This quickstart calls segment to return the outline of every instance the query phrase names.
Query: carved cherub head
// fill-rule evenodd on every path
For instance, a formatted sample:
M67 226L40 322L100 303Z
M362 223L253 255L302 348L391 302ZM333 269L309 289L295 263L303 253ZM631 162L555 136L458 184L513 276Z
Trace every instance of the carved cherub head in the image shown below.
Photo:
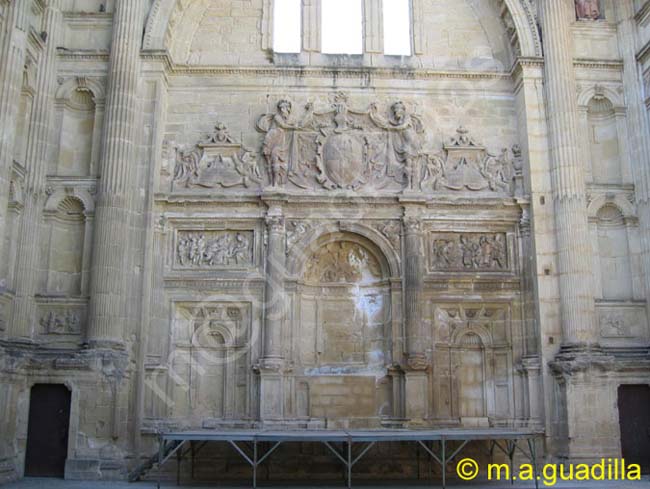
M392 105L391 109L394 121L398 123L402 123L405 120L407 111L405 105L402 101L398 101Z
M289 100L285 99L283 99L279 101L277 105L278 111L281 116L286 119L290 116L292 109L292 104Z

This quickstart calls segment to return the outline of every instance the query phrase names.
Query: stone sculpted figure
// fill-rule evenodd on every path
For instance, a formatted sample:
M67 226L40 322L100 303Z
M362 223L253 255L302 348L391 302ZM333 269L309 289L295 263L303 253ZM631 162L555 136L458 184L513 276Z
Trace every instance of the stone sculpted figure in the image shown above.
M292 103L285 99L278 101L277 108L277 113L273 115L265 116L258 122L258 128L262 131L267 133L263 145L263 153L270 171L271 181L272 187L278 187L286 184L288 173L288 155L290 143L290 137L289 132L300 128L291 121Z
M399 101L392 105L390 116L388 121L383 120L377 113L377 107L374 103L370 109L370 117L375 124L387 130L391 131L391 143L398 161L403 164L409 190L415 190L415 181L419 173L419 162L422 150L422 136L424 132L424 127L420 118L413 114L409 114L404 103Z
M176 150L175 160L176 162L174 172L174 181L182 184L188 186L197 180L199 175L199 166L201 158L201 152L196 148L190 151L185 150L181 147L177 147Z
M235 237L235 242L232 246L231 252L231 256L234 260L236 264L240 264L240 262L246 261L249 250L250 244L248 239L242 234L238 233Z
M580 19L595 20L599 19L601 15L599 3L599 0L576 0L575 2L577 18Z

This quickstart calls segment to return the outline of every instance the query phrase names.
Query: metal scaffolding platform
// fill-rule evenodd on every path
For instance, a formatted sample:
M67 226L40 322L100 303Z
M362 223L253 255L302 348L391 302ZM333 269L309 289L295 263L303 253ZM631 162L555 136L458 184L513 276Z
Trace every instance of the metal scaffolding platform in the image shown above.
M211 442L224 442L232 446L252 468L253 473L252 488L257 488L257 470L260 464L264 463L282 443L310 442L323 443L332 453L347 469L347 487L352 488L352 469L368 452L375 444L386 442L411 442L419 444L442 468L442 487L446 488L446 471L448 464L454 460L471 441L488 441L491 454L497 448L509 457L510 465L510 474L513 475L513 460L517 450L530 460L535 472L535 487L538 488L537 460L536 440L543 436L543 432L535 431L493 428L485 429L404 430L400 429L382 430L239 430L216 431L210 430L160 433L159 438L158 488L160 488L161 466L175 455L177 460L177 484L180 485L180 466L183 459L188 456L193 458L202 447ZM262 454L258 448L258 443L268 442L272 446ZM354 444L363 445L355 453ZM342 444L343 451L333 445L338 443ZM525 442L527 451L519 445Z

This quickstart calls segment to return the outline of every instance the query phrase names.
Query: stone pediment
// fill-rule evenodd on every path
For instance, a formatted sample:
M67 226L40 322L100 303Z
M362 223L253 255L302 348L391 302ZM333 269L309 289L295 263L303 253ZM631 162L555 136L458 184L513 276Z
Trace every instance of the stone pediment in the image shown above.
M299 117L295 113L294 104L286 98L278 102L274 113L262 114L255 128L264 135L260 150L256 153L235 142L223 124L217 124L214 134L197 143L193 149L174 148L174 174L173 191L204 188L225 191L232 189L248 189L258 191L266 188L294 192L342 191L379 194L414 193L432 194L461 192L506 196L514 196L517 177L521 177L520 151L504 148L497 156L472 138L467 129L460 127L439 152L425 149L427 129L420 116L411 112L402 101L393 102L383 113L375 102L362 109L352 107L345 93L337 93L326 103L306 105Z

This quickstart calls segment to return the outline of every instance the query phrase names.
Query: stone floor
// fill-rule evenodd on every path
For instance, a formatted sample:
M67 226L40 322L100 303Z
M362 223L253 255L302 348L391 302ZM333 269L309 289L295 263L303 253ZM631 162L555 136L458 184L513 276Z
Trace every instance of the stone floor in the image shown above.
M53 479L23 479L23 480L2 486L3 489L154 489L157 484L147 482L131 484L127 483L86 482L68 481ZM554 487L562 489L650 489L650 477L646 476L642 482L601 482L579 483L560 483ZM512 486L508 484L500 483L486 484L478 482L473 484L465 484L461 485L450 483L449 486L455 489L481 489L485 488L496 489L531 489L535 485L527 484L516 484ZM285 484L268 485L262 484L259 489L310 489L314 487L321 489L344 489L344 484L336 485L323 485L293 484L289 485ZM407 484L399 483L382 485L358 483L354 486L366 489L378 488L395 489L406 489L430 487L441 487L438 485L429 486L424 484ZM199 486L182 485L182 489L196 489L209 487L223 489L239 489L251 486L243 485L234 486L230 485L211 484ZM162 486L168 488L177 487L174 483L167 483ZM544 484L540 484L540 488L544 488Z

